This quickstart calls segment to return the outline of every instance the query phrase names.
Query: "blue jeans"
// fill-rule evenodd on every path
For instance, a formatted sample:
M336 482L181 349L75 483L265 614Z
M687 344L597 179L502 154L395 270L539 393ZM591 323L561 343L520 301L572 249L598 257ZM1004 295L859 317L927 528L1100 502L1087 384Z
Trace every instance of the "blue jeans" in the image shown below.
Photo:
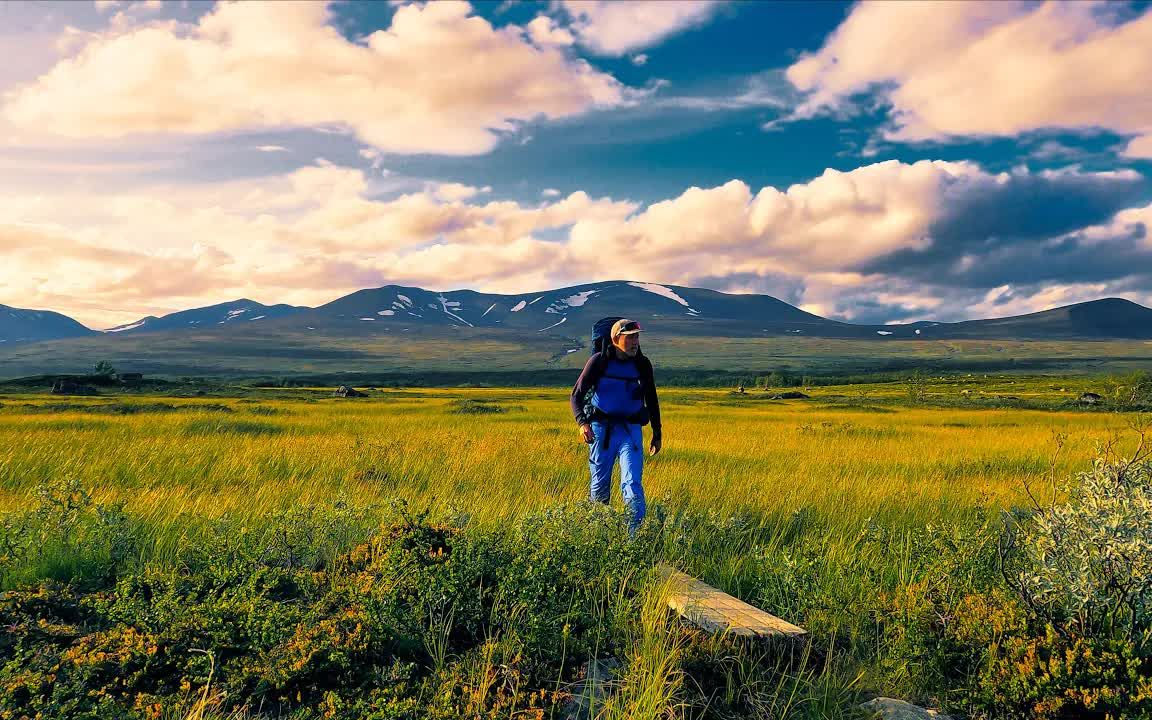
M591 426L595 435L595 441L589 445L589 463L591 474L590 494L593 501L608 504L610 497L611 478L616 459L620 460L620 484L623 501L629 507L631 515L629 529L633 531L639 526L645 516L646 508L644 491L642 485L643 453L643 439L642 426L638 424L609 424L592 421ZM610 431L606 448L603 435Z

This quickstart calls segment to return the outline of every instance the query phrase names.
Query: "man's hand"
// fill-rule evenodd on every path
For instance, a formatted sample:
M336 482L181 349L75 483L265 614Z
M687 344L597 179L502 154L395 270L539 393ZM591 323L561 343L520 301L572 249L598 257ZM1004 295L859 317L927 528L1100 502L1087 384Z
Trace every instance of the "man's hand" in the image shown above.
M583 442L590 444L595 441L595 437L594 432L590 424L584 424L579 427Z
M654 434L652 437L649 450L651 455L655 455L660 452L662 445L662 436L658 434Z

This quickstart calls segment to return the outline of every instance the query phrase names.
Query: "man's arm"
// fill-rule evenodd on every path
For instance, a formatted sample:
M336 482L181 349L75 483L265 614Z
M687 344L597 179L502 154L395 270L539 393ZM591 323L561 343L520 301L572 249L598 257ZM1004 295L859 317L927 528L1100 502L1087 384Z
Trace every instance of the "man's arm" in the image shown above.
M645 405L648 410L653 433L656 437L662 435L660 412L656 386L654 379L654 371L650 360L646 356L643 366L645 377L643 381Z
M594 353L589 358L571 392L570 403L574 417L578 425L584 425L589 423L589 419L585 417L583 405L585 394L593 388L598 380L597 373L599 366L600 353Z

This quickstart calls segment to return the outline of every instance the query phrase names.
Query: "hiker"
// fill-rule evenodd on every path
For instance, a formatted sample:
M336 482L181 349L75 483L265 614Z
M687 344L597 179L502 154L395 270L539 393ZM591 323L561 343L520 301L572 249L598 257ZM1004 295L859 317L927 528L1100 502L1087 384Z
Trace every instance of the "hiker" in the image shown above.
M610 480L616 460L620 459L620 484L623 499L631 514L629 529L633 533L645 517L646 505L642 484L643 442L642 426L651 422L652 435L649 451L654 456L661 450L662 431L652 363L640 350L639 340L640 326L638 322L624 318L606 318L595 325L593 340L593 352L573 388L570 399L571 407L583 441L589 444L590 492L592 501L608 504L610 496ZM608 320L614 320L608 333L602 333Z

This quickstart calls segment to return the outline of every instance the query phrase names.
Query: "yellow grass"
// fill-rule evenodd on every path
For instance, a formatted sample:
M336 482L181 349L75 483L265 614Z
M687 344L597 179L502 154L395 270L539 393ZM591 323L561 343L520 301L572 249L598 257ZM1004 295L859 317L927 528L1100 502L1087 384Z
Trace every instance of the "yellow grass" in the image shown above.
M101 501L125 500L130 511L165 525L182 512L209 518L224 513L264 512L298 503L324 503L341 496L365 503L407 497L419 507L459 507L484 522L587 496L587 453L569 413L566 392L554 389L470 389L378 392L366 399L304 398L286 400L133 398L128 403L164 402L181 409L120 416L73 411L36 412L26 406L51 404L43 397L8 398L0 412L0 509L24 506L34 485L50 479L77 478ZM842 407L815 401L735 401L726 390L662 390L665 431L664 452L646 459L644 482L650 499L729 512L775 513L809 509L835 520L879 516L894 521L938 517L977 505L993 508L1020 503L1024 481L1046 482L1056 431L1069 437L1055 470L1061 475L1085 466L1097 444L1125 428L1125 417L1116 414L1019 410ZM452 414L453 402L461 398L489 400L509 408L502 414ZM232 412L195 410L208 404L227 406ZM110 401L100 397L69 402L99 405Z

